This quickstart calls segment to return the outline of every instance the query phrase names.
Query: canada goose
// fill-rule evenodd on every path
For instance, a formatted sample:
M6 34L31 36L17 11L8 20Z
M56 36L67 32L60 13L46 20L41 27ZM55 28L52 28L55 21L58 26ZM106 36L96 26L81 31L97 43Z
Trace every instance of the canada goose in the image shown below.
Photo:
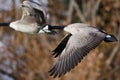
M46 19L47 13L43 6L41 4L34 2L31 0L27 0L22 3L23 14L21 19L14 22L10 23L10 27L18 31L29 33L35 34L33 33L39 33L50 32L55 29L62 30L69 32L56 48L53 51L53 55L55 55L55 57L59 57L59 58L54 67L49 71L50 75L55 77L59 77L68 72L76 66L83 58L88 53L93 49L97 47L103 40L106 42L113 42L118 40L112 35L108 34L103 30L99 28L93 27L92 27L88 24L81 23L77 23L71 24L67 26L55 26L47 25L46 23ZM2 25L9 25L9 23L5 24Z
M91 27L89 24L81 23L73 23L75 24L71 24L67 26L59 27L59 29L65 29L63 30L70 33L65 36L65 37L53 51L53 55L56 55L54 56L59 58L58 59L54 67L49 71L50 75L51 76L55 77L59 77L64 74L68 72L72 69L77 65L78 65L78 64L83 58L85 56L93 49L97 47L102 41L109 42L113 42L118 40L112 35L108 34L103 30L99 28L95 27ZM54 27L53 26L49 27L49 29L55 29L58 27Z
M17 31L19 31L32 34L37 33L42 33L49 32L47 33L51 32L51 31L44 28L45 27L48 25L46 23L48 14L47 10L43 4L36 2L35 2L32 0L26 0L21 4L22 12L23 12L22 15L21 19L10 23L4 24L5 23L1 24L3 23L0 24L2 26L9 26Z

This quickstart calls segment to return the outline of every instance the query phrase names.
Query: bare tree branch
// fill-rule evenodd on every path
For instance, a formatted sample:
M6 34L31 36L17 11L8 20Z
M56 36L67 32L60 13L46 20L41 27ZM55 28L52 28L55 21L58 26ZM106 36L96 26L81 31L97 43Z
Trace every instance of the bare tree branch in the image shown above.
M80 18L82 22L86 22L85 18L80 9L79 8L79 7L75 0L72 0L74 7L77 12L78 17Z
M67 22L70 23L71 23L72 19L73 7L73 0L70 0L69 6L68 15Z
M92 10L92 15L91 13L92 17L92 24L95 25L96 25L96 14L100 4L101 0L97 0L96 3L94 0L92 5L95 4L95 6L91 8L94 8L90 10Z
M118 30L118 43L114 48L111 54L106 63L107 63L107 66L109 66L113 64L116 54L119 52L120 48L120 25L117 30Z
M86 22L85 19L85 18L80 9L79 8L79 7L75 0L70 0L69 6L68 17L68 22L69 24L72 20L73 10L75 9L79 18L80 18L82 22Z

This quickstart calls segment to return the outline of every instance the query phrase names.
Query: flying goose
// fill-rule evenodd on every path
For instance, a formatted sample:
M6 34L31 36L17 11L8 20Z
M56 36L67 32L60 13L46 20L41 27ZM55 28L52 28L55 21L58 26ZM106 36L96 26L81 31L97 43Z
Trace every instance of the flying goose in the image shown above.
M108 34L103 30L99 28L95 27L92 27L91 25L83 23L76 23L65 26L54 26L46 24L47 14L47 12L43 5L39 3L37 3L31 0L25 0L21 5L23 12L21 19L13 22L11 23L4 24L1 24L5 26L10 25L10 27L18 31L34 34L35 33L43 33L47 32L47 33L51 32L56 29L61 30L65 30L63 31L69 32L65 37L53 51L53 55L55 55L55 57L58 57L58 60L55 65L49 72L51 76L55 77L59 77L65 74L78 65L78 64L83 58L85 56L93 49L97 47L102 41L108 42L112 42L117 41L117 40L114 35Z
M67 73L68 72L80 63L84 56L86 56L91 50L95 48L103 41L108 42L113 42L118 40L115 38L116 37L110 34L108 34L103 30L101 29L96 27L92 27L91 25L83 23L73 23L75 24L66 25L68 26L55 27L51 26L51 28L49 25L49 29L58 29L56 28L62 29L67 32L68 32L70 33L65 36L65 37L53 51L53 55L56 55L54 56L59 58L58 59L54 67L49 71L50 75L51 76L55 77L59 77Z
M22 16L20 20L17 20L13 22L5 24L3 22L3 24L1 23L0 25L3 26L9 26L17 31L21 31L21 32L33 34L36 33L43 33L48 32L46 33L53 32L44 28L48 26L47 25L46 23L48 14L46 7L42 4L37 2L35 2L32 0L26 0L21 4L22 12Z

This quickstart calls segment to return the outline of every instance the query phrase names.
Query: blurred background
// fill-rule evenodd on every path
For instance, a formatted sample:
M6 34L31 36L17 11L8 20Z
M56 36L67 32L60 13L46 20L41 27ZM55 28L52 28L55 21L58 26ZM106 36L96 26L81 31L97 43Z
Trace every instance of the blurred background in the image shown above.
M65 35L66 33L62 31L56 31L60 34L50 35L46 34L36 35L32 35L19 32L16 31L6 27L0 27L0 80L120 80L120 43L119 41L114 43L107 43L103 42L100 46L93 50L84 58L80 64L68 73L60 78L57 78L53 79L53 78L49 76L48 72L52 67L55 63L57 59L56 59L51 55L52 53L51 51L55 48L60 41ZM42 1L46 6L48 9L50 17L48 21L49 24L54 25L66 25L71 23L80 22L84 22L88 23L92 25L101 27L107 31L108 33L113 34L120 40L120 0L39 0L37 1ZM0 0L0 23L5 22L10 22L15 20L20 19L21 15L21 8L20 10L19 5L23 0Z

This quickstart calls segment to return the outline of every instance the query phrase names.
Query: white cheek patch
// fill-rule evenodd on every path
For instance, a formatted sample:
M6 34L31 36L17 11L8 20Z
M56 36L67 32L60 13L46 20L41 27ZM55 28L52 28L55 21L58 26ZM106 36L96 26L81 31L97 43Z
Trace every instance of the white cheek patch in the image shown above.
M38 32L39 34L46 33L50 33L52 31L45 29L47 30L41 30Z
M111 35L108 35L105 37L110 38L111 38Z
M49 28L48 27L50 26L46 25L43 29L44 30L48 30Z
M38 33L40 34L45 33L43 30L40 30Z
M48 33L52 31L49 30L49 26L47 24L44 28L39 31L39 33Z

